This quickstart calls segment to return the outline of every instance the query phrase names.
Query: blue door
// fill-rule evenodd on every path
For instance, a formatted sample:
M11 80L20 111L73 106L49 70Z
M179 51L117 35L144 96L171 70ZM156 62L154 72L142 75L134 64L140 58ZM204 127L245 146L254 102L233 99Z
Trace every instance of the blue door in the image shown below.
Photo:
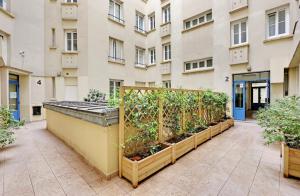
M246 82L244 81L235 81L233 87L233 109L234 119L238 120L242 120L242 121L246 119Z
M20 105L19 88L19 81L17 80L9 80L9 108L13 115L14 119L19 121L20 119Z

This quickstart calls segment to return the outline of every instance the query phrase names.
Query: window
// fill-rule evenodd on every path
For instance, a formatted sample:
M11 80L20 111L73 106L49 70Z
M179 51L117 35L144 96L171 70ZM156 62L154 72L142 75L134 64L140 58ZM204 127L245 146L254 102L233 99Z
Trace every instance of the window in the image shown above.
M212 20L212 14L211 10L209 11L208 11L204 13L199 14L191 18L184 21L184 27L185 29L189 29L196 26L200 25L206 22L208 22Z
M167 45L163 45L163 61L170 61L171 59L171 45L169 44L165 44Z
M150 50L149 48L149 64L152 65L156 64L156 52L155 48L151 48Z
M32 113L33 111L32 115L35 116L40 116L41 114L41 106L33 106L32 109Z
M136 12L136 30L140 32L145 33L145 28L144 15L140 14L141 13Z
M115 39L113 38L109 38L109 59L113 60L114 61L124 61L123 56L123 42Z
M155 87L156 83L155 85L155 82L148 82L148 86L151 87Z
M0 7L1 7L6 10L7 10L7 0L0 0Z
M51 37L52 35L51 43L51 47L56 47L56 32L55 28L52 28L51 31Z
M78 50L77 43L77 32L73 30L74 31L66 31L65 36L65 47L66 51L73 52L71 51L76 51Z
M289 69L284 69L284 87L283 85L284 96L289 96Z
M269 38L276 37L289 34L289 12L287 7L283 7L278 9L270 11L267 14L267 22L268 20L267 26L268 24L267 31L267 37Z
M151 16L150 14L148 18L149 26L149 31L150 31L156 28L155 19L155 14L151 14Z
M231 35L232 45L237 45L245 43L249 42L248 41L248 33L247 20L239 20L241 21L233 22L231 25L231 31L232 31Z
M136 47L136 66L143 67L145 67L145 49L140 48Z
M211 58L207 58L209 59L195 60L197 61L186 62L184 68L185 66L185 71L188 72L186 71L191 71L200 70L204 68L209 68L213 67L213 59Z
M65 0L65 2L70 3L77 3L77 0Z
M163 85L162 84L163 88L171 88L171 81L169 80L165 81L162 81L162 83Z
M170 5L165 6L167 7L162 8L162 16L163 24L170 22L171 22L171 16L170 9Z
M123 17L123 13L121 12L123 12L122 3L120 3L114 0L110 0L109 3L109 15L112 19L122 23L124 23Z
M144 82L136 81L135 84L135 86L140 87L146 87L146 82Z
M110 96L111 98L115 98L119 97L119 90L121 86L123 83L123 81L121 80L110 80L109 83L109 90Z

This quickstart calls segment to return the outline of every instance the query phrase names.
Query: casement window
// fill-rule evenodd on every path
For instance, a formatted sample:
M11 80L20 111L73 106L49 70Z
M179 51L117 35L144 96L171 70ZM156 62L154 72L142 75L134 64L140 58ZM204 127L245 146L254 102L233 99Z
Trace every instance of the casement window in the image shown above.
M163 88L171 88L171 80L165 80L167 81L162 81L162 84Z
M171 44L165 44L167 45L163 45L163 61L167 61L171 60Z
M123 56L123 42L113 38L109 38L109 58L115 61L124 61Z
M70 31L66 31L65 34L65 50L70 52L75 51L79 50L78 49L77 42L77 32L76 30L72 30Z
M1 7L5 10L7 10L7 1L9 0L0 0L0 7Z
M170 5L168 5L163 8L162 9L162 22L163 20L162 24L164 24L170 22L171 22L171 12Z
M111 98L118 98L119 96L119 92L120 88L123 84L123 81L121 80L110 80L109 83L109 94Z
M145 33L145 16L138 12L136 12L136 30L141 32L144 33Z
M248 32L247 21L248 20L244 19L232 23L231 26L231 35L232 45L236 45L243 44L248 42Z
M77 0L65 0L65 2L70 3L77 3Z
M144 49L137 47L136 48L136 52L135 56L136 62L136 66L143 67L147 66L145 64L145 49Z
M267 37L270 38L286 35L290 34L289 33L289 11L288 7L283 7L267 12Z
M200 70L206 68L212 68L213 66L213 59L211 58L207 58L209 59L203 59L194 61L186 62L184 65L185 72L191 71L195 71Z
M155 48L151 48L150 50L149 48L149 65L153 65L156 64L156 49Z
M152 14L148 16L149 30L150 31L156 28L155 18L155 14Z
M114 0L110 0L109 3L109 16L113 19L119 22L124 23L123 16L123 4L119 2Z
M211 11L207 11L204 13L199 14L191 18L184 21L184 27L185 29L189 29L197 26L202 24L206 22L208 22L212 20L212 11L210 10Z

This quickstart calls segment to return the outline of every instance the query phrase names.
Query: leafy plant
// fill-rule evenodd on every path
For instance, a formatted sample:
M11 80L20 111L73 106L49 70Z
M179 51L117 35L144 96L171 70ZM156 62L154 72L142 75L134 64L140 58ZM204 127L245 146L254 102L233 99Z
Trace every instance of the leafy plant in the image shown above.
M278 100L269 106L263 109L260 109L257 115L258 122L264 129L263 135L266 140L266 143L269 144L277 142L285 142L289 147L293 148L300 149L300 97L297 97L288 97Z
M94 103L98 102L106 100L105 99L105 94L100 92L99 90L94 89L90 89L88 94L86 98L84 98L84 101L87 102L96 102Z
M118 108L120 104L120 102L119 91L117 91L115 96L111 95L109 99L108 100L108 106L115 108Z
M13 116L10 110L6 107L0 107L0 147L2 148L7 145L10 144L12 144L15 140L14 133L12 130L19 127L20 126L24 125L24 121L19 122L19 121L14 120Z
M187 132L192 133L196 133L200 130L198 129L202 130L206 129L208 127L204 120L195 115L192 119L192 120L187 122L186 127Z
M131 135L126 139L125 144L125 155L130 156L137 154L146 153L150 151L155 146L157 146L158 134L158 121L157 123L158 115L158 107L159 93L157 92L147 93L141 94L137 92L128 92L124 97L124 101L126 106L125 109L125 113L129 118L131 125L136 129L135 133Z

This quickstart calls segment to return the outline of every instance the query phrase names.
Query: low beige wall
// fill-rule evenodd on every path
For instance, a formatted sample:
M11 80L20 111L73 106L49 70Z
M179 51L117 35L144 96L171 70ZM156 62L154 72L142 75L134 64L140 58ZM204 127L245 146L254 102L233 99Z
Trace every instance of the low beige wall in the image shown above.
M56 112L46 109L47 123L47 129L61 139L70 146L77 152L83 156L90 164L96 168L101 172L108 178L114 175L118 172L118 125L114 125L109 127L103 127L99 125L94 124L72 117Z

